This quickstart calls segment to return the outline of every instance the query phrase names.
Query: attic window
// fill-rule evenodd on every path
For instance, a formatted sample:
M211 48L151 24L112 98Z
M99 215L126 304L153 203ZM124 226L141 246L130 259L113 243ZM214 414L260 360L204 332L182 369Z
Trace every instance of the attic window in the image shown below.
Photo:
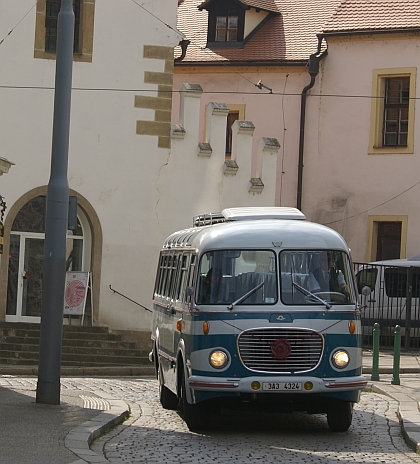
M244 40L245 14L246 9L243 4L235 0L221 0L205 2L204 8L208 10L207 47L216 49L231 48L242 48Z
M216 29L215 42L229 42L237 40L238 32L238 16L216 16Z

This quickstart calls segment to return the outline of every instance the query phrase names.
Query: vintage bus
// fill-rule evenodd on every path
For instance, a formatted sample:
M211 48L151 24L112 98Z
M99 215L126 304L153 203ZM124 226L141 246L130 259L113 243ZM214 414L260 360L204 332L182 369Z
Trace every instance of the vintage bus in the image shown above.
M161 404L166 409L180 409L189 429L196 430L206 428L214 412L232 408L245 408L263 411L325 413L331 431L346 431L351 424L354 404L368 381L362 375L361 322L349 250L341 235L327 227L309 222L298 209L280 207L262 208L226 208L220 213L203 215L194 218L192 228L178 231L167 238L160 253L153 298L152 347L150 359L155 365Z

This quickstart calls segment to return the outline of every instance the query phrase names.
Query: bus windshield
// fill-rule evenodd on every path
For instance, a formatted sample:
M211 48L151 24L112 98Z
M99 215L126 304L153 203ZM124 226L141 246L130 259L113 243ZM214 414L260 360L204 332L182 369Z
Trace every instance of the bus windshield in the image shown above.
M304 250L292 251L288 250L280 252L281 288L281 301L287 305L321 305L325 302L332 304L355 304L355 297L354 282L352 276L350 262L347 254L341 251L325 250Z
M278 301L276 255L272 250L219 250L205 253L201 258L198 272L197 291L196 300L197 304L223 305L235 303L237 305L272 305ZM242 298L249 292L249 296Z

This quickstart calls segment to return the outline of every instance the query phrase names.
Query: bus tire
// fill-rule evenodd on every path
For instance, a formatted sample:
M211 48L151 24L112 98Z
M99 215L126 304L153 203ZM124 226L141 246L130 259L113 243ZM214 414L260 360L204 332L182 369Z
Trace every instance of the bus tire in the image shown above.
M164 409L173 410L177 409L179 401L178 396L170 390L163 384L163 379L162 370L159 364L159 373L158 377L159 383L159 397L161 405Z
M353 409L353 403L345 401L334 401L329 404L327 415L327 420L329 427L332 432L343 432L347 431L350 426L352 421Z
M187 400L186 393L186 384L185 377L183 374L182 378L181 389L181 411L189 430L194 431L204 430L204 429L208 428L210 420L210 415L207 409L205 404L201 403L195 404L189 404Z

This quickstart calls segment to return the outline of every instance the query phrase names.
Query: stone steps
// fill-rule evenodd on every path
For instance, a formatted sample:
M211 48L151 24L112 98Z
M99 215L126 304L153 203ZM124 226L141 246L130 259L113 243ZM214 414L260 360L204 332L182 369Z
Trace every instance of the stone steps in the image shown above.
M108 327L93 327L64 325L62 343L62 366L71 367L90 367L94 368L124 366L130 367L145 366L150 366L147 350L138 349L135 342L123 340L123 333L116 334L110 333ZM0 365L27 366L38 365L40 328L40 324L0 322Z

